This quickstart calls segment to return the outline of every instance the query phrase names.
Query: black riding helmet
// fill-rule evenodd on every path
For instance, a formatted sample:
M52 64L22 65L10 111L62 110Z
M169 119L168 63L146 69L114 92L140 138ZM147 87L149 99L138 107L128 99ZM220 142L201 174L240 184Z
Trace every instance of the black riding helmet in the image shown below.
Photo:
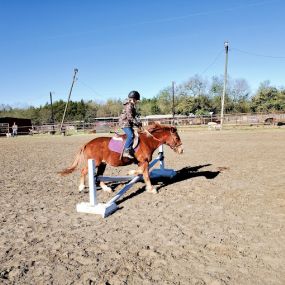
M135 100L140 100L140 95L138 91L132 91L128 94L128 98L137 99Z

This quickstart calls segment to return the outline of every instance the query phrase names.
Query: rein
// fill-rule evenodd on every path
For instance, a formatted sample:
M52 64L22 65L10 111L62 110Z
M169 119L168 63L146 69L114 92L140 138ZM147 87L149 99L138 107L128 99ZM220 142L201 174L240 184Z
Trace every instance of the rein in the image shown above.
M178 150L176 149L182 145L182 143L181 143L177 145L176 146L175 141L173 135L173 131L172 133L170 129L170 134L173 142L174 143L168 146L175 151ZM143 130L154 139L157 141L158 141L162 144L163 143L162 140L161 140L157 138L151 133L146 129ZM164 130L158 129L153 129L153 131L157 131L158 130L162 131Z
M154 139L160 142L161 144L162 142L162 141L154 136L146 129L144 129L145 132Z

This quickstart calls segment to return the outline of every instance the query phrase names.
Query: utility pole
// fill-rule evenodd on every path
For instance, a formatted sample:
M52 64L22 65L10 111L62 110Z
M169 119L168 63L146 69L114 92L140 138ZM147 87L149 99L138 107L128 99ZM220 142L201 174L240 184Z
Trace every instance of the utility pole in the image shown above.
M52 92L50 92L50 98L51 112L51 121L54 126L54 116L53 107L52 96Z
M174 97L175 93L175 89L174 85L175 87L175 83L176 82L172 81L172 117L173 123L174 125L175 111L175 99Z
M50 92L50 98L51 112L51 116L52 130L51 134L55 134L55 128L54 123L55 125L54 116L53 108L52 97L52 92Z
M226 91L227 81L227 74L228 56L228 50L229 44L228 42L224 42L225 52L225 61L224 78L224 83L223 92L221 100L221 120L220 125L221 123L221 130L223 126L224 114L224 104Z
M70 100L71 95L74 83L76 79L76 75L78 71L78 70L76 67L74 70L74 74L72 83L69 94L67 102L65 108L61 123L60 127L60 131L61 133L63 132L62 129L63 124L65 117L68 105L68 104Z

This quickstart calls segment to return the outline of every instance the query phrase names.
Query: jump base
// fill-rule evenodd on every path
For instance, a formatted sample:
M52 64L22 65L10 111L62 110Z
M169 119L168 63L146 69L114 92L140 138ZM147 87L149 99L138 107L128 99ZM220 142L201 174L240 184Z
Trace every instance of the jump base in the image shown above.
M102 216L102 218L104 218L108 216L117 210L118 208L116 204L117 203L104 204L106 203L99 203L94 206L87 202L83 202L76 205L77 212L92 214L98 214Z

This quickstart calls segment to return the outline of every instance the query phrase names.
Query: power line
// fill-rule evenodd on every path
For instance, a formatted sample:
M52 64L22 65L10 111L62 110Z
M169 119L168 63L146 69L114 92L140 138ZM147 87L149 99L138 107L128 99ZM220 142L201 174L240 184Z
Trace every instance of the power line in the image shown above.
M103 96L101 94L85 83L80 79L81 80L77 79L78 82L87 88L95 94L98 99L102 99Z
M269 55L259 54L251 52L246 51L236 48L231 48L231 50L234 50L239 52L242 53L255 56L258 57L270 58L277 59L285 59L285 56L277 56Z
M214 14L232 12L241 9L265 5L280 1L281 0L264 0L262 1L258 1L253 3L242 5L238 5L226 8L212 10L196 12L188 14L177 16L166 18L161 18L153 20L138 22L134 24L131 25L133 26L137 25L152 24L170 22L174 21L181 20L193 17L206 16Z
M221 49L218 53L214 59L204 70L201 74L203 74L207 72L217 61L221 55L223 51L223 49Z
M107 99L111 96L106 94L104 95L102 94L97 91L92 87L88 84L87 84L80 79L77 78L77 80L80 84L84 86L94 93L97 96L94 98L101 100L103 100L105 96L106 98L107 96ZM121 97L121 96L125 96L127 94L116 94L116 96ZM112 95L111 98L115 99L113 92L112 91Z

